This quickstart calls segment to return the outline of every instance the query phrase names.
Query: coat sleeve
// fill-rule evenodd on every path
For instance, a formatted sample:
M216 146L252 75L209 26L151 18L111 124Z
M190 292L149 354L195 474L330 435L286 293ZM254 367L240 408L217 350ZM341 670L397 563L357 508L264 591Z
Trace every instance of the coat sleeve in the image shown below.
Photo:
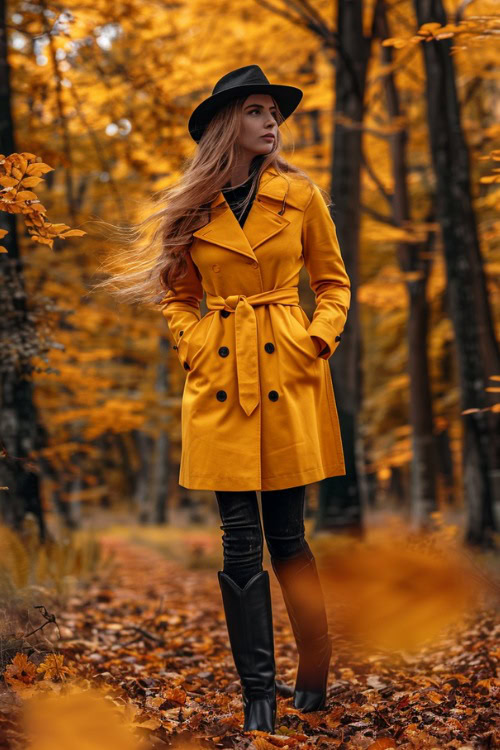
M169 290L160 303L162 315L166 318L169 330L177 346L179 345L182 335L187 336L201 318L201 312L200 303L203 298L203 288L198 271L188 251L186 256L187 266L187 273L175 283L177 291Z
M318 187L314 185L311 197L305 209L302 234L302 240L304 263L309 275L311 288L315 295L316 307L311 323L308 328L308 334L317 336L325 341L328 346L317 355L328 360L339 344L346 320L351 298L351 286L340 251L335 225L332 219L327 205Z

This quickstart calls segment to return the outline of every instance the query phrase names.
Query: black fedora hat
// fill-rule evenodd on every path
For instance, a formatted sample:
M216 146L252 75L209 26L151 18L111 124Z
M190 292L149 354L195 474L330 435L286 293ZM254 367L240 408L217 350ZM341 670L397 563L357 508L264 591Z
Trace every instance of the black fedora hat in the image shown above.
M220 108L233 98L254 93L267 93L274 97L284 118L289 117L301 101L303 93L299 88L287 85L271 84L262 70L258 65L253 64L228 72L215 85L211 95L197 106L189 118L188 127L190 134L195 141L199 142L208 123Z

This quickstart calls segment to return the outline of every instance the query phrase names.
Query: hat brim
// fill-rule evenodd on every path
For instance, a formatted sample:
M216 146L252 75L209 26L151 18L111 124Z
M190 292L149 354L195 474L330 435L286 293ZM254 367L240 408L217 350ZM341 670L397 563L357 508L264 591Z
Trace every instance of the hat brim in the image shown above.
M208 123L220 108L233 99L240 96L247 96L253 93L264 93L273 96L278 103L279 108L284 119L288 118L298 106L303 96L303 91L297 87L281 84L259 84L244 84L213 95L206 99L197 106L189 118L188 129L191 136L198 143Z

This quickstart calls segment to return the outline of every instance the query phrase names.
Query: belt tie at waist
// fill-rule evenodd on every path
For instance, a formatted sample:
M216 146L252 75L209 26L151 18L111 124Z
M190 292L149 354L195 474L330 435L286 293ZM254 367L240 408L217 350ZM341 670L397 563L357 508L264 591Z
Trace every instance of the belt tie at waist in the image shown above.
M256 316L253 307L260 305L276 304L299 305L298 287L283 287L247 296L243 294L231 295L225 298L221 296L211 294L207 292L206 299L207 308L211 310L224 309L235 313L235 330L237 374L239 401L247 416L251 414L260 401L257 328Z

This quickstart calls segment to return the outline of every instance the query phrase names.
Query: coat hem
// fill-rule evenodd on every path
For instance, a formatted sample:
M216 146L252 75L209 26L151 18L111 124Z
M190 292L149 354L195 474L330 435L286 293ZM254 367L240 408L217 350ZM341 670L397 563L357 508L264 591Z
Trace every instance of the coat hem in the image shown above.
M327 469L320 469L316 468L291 474L277 475L262 478L261 485L257 487L246 480L235 477L229 477L223 480L214 480L213 475L208 476L202 475L192 475L190 480L179 480L179 485L184 488L193 490L230 491L265 491L283 489L313 483L329 477L342 476L346 474L345 464L341 462L333 465Z

